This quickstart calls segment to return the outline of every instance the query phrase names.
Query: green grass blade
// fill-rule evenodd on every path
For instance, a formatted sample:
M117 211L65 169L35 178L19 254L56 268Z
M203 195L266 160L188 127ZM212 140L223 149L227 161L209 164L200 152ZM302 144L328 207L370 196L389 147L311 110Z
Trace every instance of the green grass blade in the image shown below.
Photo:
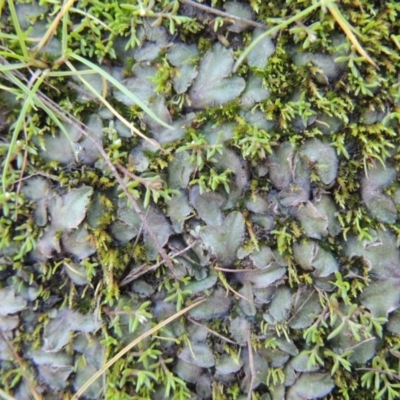
M9 71L6 70L2 72L4 72L4 76L8 79L8 81L12 83L16 86L27 96L29 96L30 91L28 87L22 82L13 74Z
M56 115L49 107L45 105L43 101L34 93L33 96L33 104L34 104L44 110L47 114L59 128L67 138L70 144L72 149L75 156L75 160L78 161L74 147L74 143L64 125L60 121ZM11 73L9 71L5 71L4 75L8 78L8 80L16 86L21 89L24 94L29 97L31 95L31 91L27 86ZM44 76L48 76L48 73L42 75Z
M13 34L8 34L0 31L0 38L12 40L19 40L19 37L17 35ZM31 38L26 38L26 41L31 41L36 40Z
M94 96L98 98L102 104L112 112L116 118L117 118L126 126L132 131L155 147L160 148L159 143L152 139L146 136L136 128L135 128L133 124L128 121L120 114L118 112L103 96L96 91L91 84L78 74L77 76L88 89L92 92ZM72 70L76 71L73 65L68 61L66 63Z
M2 90L7 92L12 93L16 96L20 95L19 94L18 89L14 88L10 88L0 84L0 90Z
M62 50L61 54L63 55L67 54L68 46L68 30L69 16L68 12L63 16L62 21L62 38L61 40Z
M122 92L138 105L146 114L158 123L163 126L167 128L172 129L172 127L157 117L157 116L154 112L135 96L125 87L113 77L98 66L86 59L74 53L69 53L70 57L84 64L98 73L111 83L118 89Z
M310 13L316 9L320 7L320 3L316 3L292 17L284 21L268 30L256 38L244 51L238 59L235 64L233 68L233 72L236 72L239 67L248 55L252 49L254 49L256 45L266 37L282 29L296 21L306 16Z
M47 114L59 128L67 138L70 144L74 154L75 159L78 163L78 158L76 152L74 144L74 142L68 132L64 125L61 123L59 119L53 111L47 106L38 98L36 100L38 106L44 110Z
M34 104L34 99L36 91L38 90L44 79L46 75L44 72L37 80L34 85L29 91L28 97L27 97L19 114L19 116L14 126L11 140L7 154L4 163L2 175L2 184L3 192L6 193L6 178L10 161L13 154L13 150L16 143L19 132L22 130L23 122L28 111Z
M25 68L29 65L25 63L18 63L16 64L12 64L4 65L0 64L0 72L4 72L7 71L20 69Z
M25 43L25 35L20 26L13 0L8 0L8 4L9 8L11 14L12 24L16 31L22 52L27 62L28 60L29 62L30 56L28 50Z
M9 395L4 391L1 388L0 390L0 398L4 400L15 400L15 398Z
M53 71L48 73L47 76L52 77L59 77L72 76L74 77L82 75L93 75L95 71L91 70L83 70L79 71L75 69L74 70L68 71Z
M81 10L74 7L71 7L69 11L79 14L89 19L91 19L99 25L103 27L105 29L116 35L117 33L111 29L108 25L98 18L86 12Z

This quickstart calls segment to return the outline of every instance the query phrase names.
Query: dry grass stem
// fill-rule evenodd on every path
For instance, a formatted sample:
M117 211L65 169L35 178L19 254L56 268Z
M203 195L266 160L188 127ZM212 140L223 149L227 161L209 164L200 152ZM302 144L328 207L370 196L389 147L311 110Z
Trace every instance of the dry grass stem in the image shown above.
M147 337L151 335L159 330L177 318L186 313L206 300L203 299L194 303L161 322L151 329L141 335L124 348L116 355L110 360L85 383L72 398L72 400L77 400L87 389L92 383L104 373L117 361L139 343Z

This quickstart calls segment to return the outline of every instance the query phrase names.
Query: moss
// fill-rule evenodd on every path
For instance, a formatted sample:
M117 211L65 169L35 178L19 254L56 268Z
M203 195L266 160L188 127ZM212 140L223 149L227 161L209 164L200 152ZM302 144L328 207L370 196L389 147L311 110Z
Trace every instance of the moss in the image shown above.
M176 133L178 124L192 112L193 93L175 93L174 80L182 71L167 56L175 41L195 43L200 55L193 63L199 68L206 53L213 50L220 34L235 51L228 54L238 57L251 40L250 30L239 35L226 29L230 24L177 2L156 0L128 4L107 2L77 1L51 36L66 46L64 55L39 55L19 31L11 2L2 14L1 23L8 35L1 38L7 62L29 64L30 68L1 69L3 86L12 86L13 103L2 100L9 122L17 122L2 133L3 179L0 199L2 214L0 221L1 289L12 287L16 295L28 301L27 311L8 314L21 322L6 331L11 344L21 358L1 359L1 385L12 396L31 379L33 386L45 377L35 358L29 358L26 349L41 350L55 315L61 309L75 310L78 315L100 315L104 324L100 331L84 333L93 342L99 341L108 359L117 354L124 345L201 296L211 296L224 306L233 304L217 318L207 320L213 308L203 310L206 339L201 339L202 328L192 329L190 318L183 318L152 335L119 360L107 371L107 398L189 398L195 396L236 399L249 390L256 399L281 388L297 351L307 358L308 370L318 369L336 399L398 397L397 339L384 325L399 304L393 301L390 279L399 280L395 271L389 278L375 265L373 249L382 247L390 258L397 250L389 243L400 236L397 224L381 222L361 200L362 182L378 165L398 167L399 129L398 36L400 6L395 2L344 1L336 5L340 13L361 34L357 38L377 68L344 36L333 12L321 4L298 23L280 30L273 40L275 49L264 67L242 64L237 75L249 83L255 76L269 96L246 107L241 93L232 101L195 110L195 115L182 123L182 133ZM96 251L82 260L65 253L62 244L64 230L53 232L54 247L49 257L40 253L52 224L45 217L45 224L38 227L36 214L41 206L40 200L27 200L20 187L38 173L49 183L52 193L44 197L46 213L56 199L83 185L94 189L93 204L99 204L97 214L85 207L87 238ZM121 79L136 79L137 49L146 49L143 64L158 68L151 81L157 93L134 102L117 101L111 86L103 99L81 96L89 90L63 73L71 69L66 60L76 63L75 53L97 61ZM70 135L73 116L85 122L96 112L104 119L102 147L109 160L116 166L126 191L104 160L86 164L81 160L45 159L41 157L50 135L60 137L61 122ZM201 342L219 360L226 354L247 364L230 384L210 370L202 375L206 383L197 387L177 374L178 353ZM147 231L125 216L124 229L138 232L125 244L113 237L113 226L128 209L119 197L131 195L155 228L161 247L174 260L167 267ZM315 5L313 1L261 1L249 1L258 21L275 25ZM321 278L314 266L308 270L299 266L292 247L310 241L336 258L340 270ZM194 205L195 185L200 185L198 197L213 191L221 200L221 224L207 222ZM311 142L335 148L338 167L332 182L323 179L323 162L303 150ZM106 99L116 112L148 135L167 144L158 148L138 136L124 137L114 115L99 107ZM287 319L275 320L270 310L277 291L288 289L293 303ZM255 386L248 349L258 357L271 357L267 378ZM82 332L74 330L62 351L97 369L77 343ZM232 336L231 319L244 320L251 330L242 344L225 344ZM188 210L181 222L164 216L178 191ZM188 156L176 168L182 175L173 191L168 186L171 165L180 153ZM272 257L261 269L251 260L255 253L269 245ZM58 15L57 5L43 1L44 9L34 19L52 22L48 15ZM309 324L302 312L311 297L321 309ZM65 261L77 267L88 283L79 284L66 273ZM392 201L398 190L398 176L380 192ZM370 299L379 299L384 282L389 303L373 309ZM71 374L68 385L56 394L66 398L78 389ZM226 224L231 215L243 221L238 237ZM271 169L278 168L282 176L288 171L288 184L272 177ZM294 145L283 162L275 156L281 148ZM167 118L153 122L142 105ZM290 199L303 188L308 194L298 205ZM319 204L323 195L333 199L333 211ZM131 286L121 285L130 273L137 278ZM55 102L48 111L41 103L46 96ZM193 293L185 287L203 284L206 289ZM266 201L251 209L246 199ZM301 392L301 378L288 385ZM81 146L82 139L71 138L75 150ZM300 329L291 322L302 317L304 326ZM58 103L58 121L50 113ZM303 224L304 218L312 219L313 226ZM246 275L248 267L260 276ZM134 157L146 158L146 167ZM337 230L331 228L332 219L339 224ZM222 9L224 0L211 5ZM392 260L383 266L391 272ZM47 77L38 65L48 68ZM46 381L47 391L56 390ZM393 233L389 240L382 232ZM220 23L217 33L211 28Z

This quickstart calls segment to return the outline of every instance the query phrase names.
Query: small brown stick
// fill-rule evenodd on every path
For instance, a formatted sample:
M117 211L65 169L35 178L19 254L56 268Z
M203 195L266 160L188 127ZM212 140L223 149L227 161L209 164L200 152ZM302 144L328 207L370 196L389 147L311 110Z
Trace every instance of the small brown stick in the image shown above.
M160 181L156 181L152 182L142 178L139 176L134 174L120 164L116 164L116 167L126 175L133 179L138 181L147 188L149 188L159 190L163 188L163 183Z
M214 267L215 270L224 272L235 273L249 272L253 272L256 270L252 269L231 269L218 267Z
M155 244L159 253L163 259L165 263L170 269L175 276L177 275L172 262L165 250L159 243L157 238L152 230L148 224L146 219L143 213L138 204L134 198L128 190L123 180L119 174L116 168L109 159L106 153L101 144L96 141L92 136L86 133L83 129L79 127L82 132L85 136L91 140L106 162L108 166L111 170L115 178L125 193L134 210L141 220L143 225L148 233Z
M371 371L384 374L394 378L399 381L400 381L400 375L396 374L394 374L390 372L384 370L372 368L366 367L364 368L356 368L357 371Z
M56 112L59 117L65 121L72 124L86 137L93 143L109 167L115 178L125 193L134 210L142 221L143 225L156 245L158 253L160 254L166 264L176 277L176 274L172 262L166 252L159 243L154 233L148 224L137 202L129 192L122 178L119 174L117 170L108 157L102 145L90 135L86 131L91 131L94 136L94 132L80 121L69 113L67 117L55 102L38 90L37 95L44 104L55 112ZM16 71L17 75L20 71Z
M143 231L143 224L141 224L137 235L135 241L133 245L133 248L134 250L137 245L139 241ZM145 216L145 218L147 218L149 210L151 210L149 209L151 208L147 209Z
M129 273L119 284L120 287L126 286L126 285L135 280L146 273L157 268L161 265L161 263L157 263L149 267L147 264L143 264L131 271Z
M288 325L295 317L303 308L310 299L315 292L315 290L313 290L309 296L307 298L295 312L292 316L287 322Z
M35 57L45 44L53 37L62 18L69 10L73 5L75 1L76 0L67 0L63 5L58 14L55 18L43 37L34 50L33 57Z
M250 328L247 328L247 341L248 345L249 361L249 365L251 377L248 394L247 396L247 400L251 400L253 390L254 382L256 374L252 349L251 342L251 337Z
M205 329L214 335L220 338L225 341L234 345L238 345L238 343L233 341L226 337L213 330L202 324L194 320L189 317L186 318L190 321L190 322L199 326Z
M149 266L147 264L143 264L129 273L119 284L120 287L125 286L129 283L135 280L146 273L152 270L156 269L164 263L164 259L163 261L157 263L153 265ZM191 248L193 247L196 242L193 242L192 244L180 251L176 253L170 254L168 255L171 259L185 253L187 251Z
M18 181L17 194L17 195L20 193L22 184L22 178L26 168L28 160L28 141L27 132L26 121L24 121L24 128L23 130L25 139L26 147L24 153L23 161L21 169L20 178Z
M208 13L211 13L222 17L240 22L245 23L252 26L263 29L267 29L267 26L263 24L250 20L236 16L208 6L200 4L194 1L190 0L180 0L181 3L189 5L199 9Z
M10 340L8 339L4 331L0 330L1 335L4 341L7 345L12 353L14 358L17 362L22 373L23 377L24 377L33 397L35 400L39 400L42 398L41 397L37 392L34 385L33 384L24 365L20 356L19 356Z
M83 96L84 96L91 101L95 102L100 103L98 99L93 95L84 90L85 89L75 83L71 82L69 82L68 81L67 86L73 88L71 89L75 90Z
M32 174L16 180L11 183L14 185L16 183L22 182L26 180L28 180L37 175L42 176L49 179L59 182L60 180L58 176L39 171Z

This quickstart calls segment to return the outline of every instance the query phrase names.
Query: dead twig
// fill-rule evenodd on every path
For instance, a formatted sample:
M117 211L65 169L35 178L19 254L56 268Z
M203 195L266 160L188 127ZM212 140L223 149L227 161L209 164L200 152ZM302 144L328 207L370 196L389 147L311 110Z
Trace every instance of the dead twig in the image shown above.
M220 338L225 341L234 345L238 345L238 343L233 341L226 337L213 330L202 324L188 317L187 319L192 323L197 325L205 329L212 334Z
M146 219L138 204L128 190L122 178L119 174L116 168L108 157L101 143L95 139L96 133L92 131L89 127L84 124L75 117L66 111L61 109L59 105L39 90L37 90L36 94L39 100L47 107L56 113L61 120L71 124L75 127L86 137L90 140L97 149L105 161L117 181L126 195L134 210L141 220L144 227L157 247L157 250L163 259L165 263L176 277L176 273L171 260L164 249L158 241L154 233L148 224ZM27 83L26 77L18 71L13 72L17 77Z
M120 287L122 287L137 279L148 272L156 269L164 263L164 259L162 261L150 266L146 264L143 264L130 272L119 284ZM174 258L183 254L193 247L196 242L194 242L188 246L182 250L181 250L176 253L168 254L168 257L170 257L170 259L175 259Z
M351 42L359 54L366 59L368 63L369 63L377 69L379 70L378 66L371 58L363 48L358 41L356 37L353 33L354 28L350 24L344 17L340 11L336 4L327 4L327 7L336 21L345 33L347 37ZM357 31L355 32L359 35Z
M388 371L372 368L366 367L364 368L358 368L355 370L360 371L372 371L377 373L384 374L390 377L392 377L399 381L400 381L400 375L392 373Z
M78 390L72 398L72 400L77 400L87 389L93 382L103 374L117 361L123 356L127 353L139 343L147 337L155 333L162 328L174 320L205 301L205 299L202 299L194 303L161 322L143 334L138 337L125 347L111 359L98 371Z
M43 172L39 171L29 175L22 178L20 178L12 182L13 185L17 183L22 182L26 180L28 180L37 175L42 176L51 180L53 180L59 182L60 180L60 178L58 176L50 174Z
M251 400L256 373L254 363L253 353L252 349L251 340L251 335L250 328L247 328L247 339L249 358L249 366L251 378L250 380L249 389L247 397L247 400Z
M133 248L134 250L137 245L139 241L143 231L143 224L141 224L138 232L134 243L133 246ZM151 210L149 209L151 208L147 209L145 216L145 218L147 218L149 210Z
M108 157L102 145L90 135L86 133L83 129L79 127L82 132L95 146L100 153L110 169L113 175L123 190L137 215L138 215L144 227L157 247L157 250L172 273L176 276L176 272L172 262L165 250L159 243L157 238L152 230L149 225L144 215L137 202L128 190L122 178L119 174L116 168L112 163Z
M214 266L214 268L215 270L224 272L233 273L251 272L253 272L256 270L252 269L232 269L217 267Z
M54 19L52 23L41 40L35 48L33 55L34 58L45 45L54 35L60 22L62 18L69 10L72 7L76 0L67 0L63 5L59 13L58 14Z
M249 25L256 27L256 28L267 29L267 26L263 24L244 18L239 17L222 11L196 2L191 0L180 0L181 3L189 5L205 12L217 15L221 17L248 24Z
M25 367L20 356L18 354L13 345L6 335L3 330L0 330L0 331L2 338L9 348L12 353L14 358L17 362L24 378L34 399L36 400L40 400L42 398L41 397L36 390L34 385L32 381L29 376L29 373Z

